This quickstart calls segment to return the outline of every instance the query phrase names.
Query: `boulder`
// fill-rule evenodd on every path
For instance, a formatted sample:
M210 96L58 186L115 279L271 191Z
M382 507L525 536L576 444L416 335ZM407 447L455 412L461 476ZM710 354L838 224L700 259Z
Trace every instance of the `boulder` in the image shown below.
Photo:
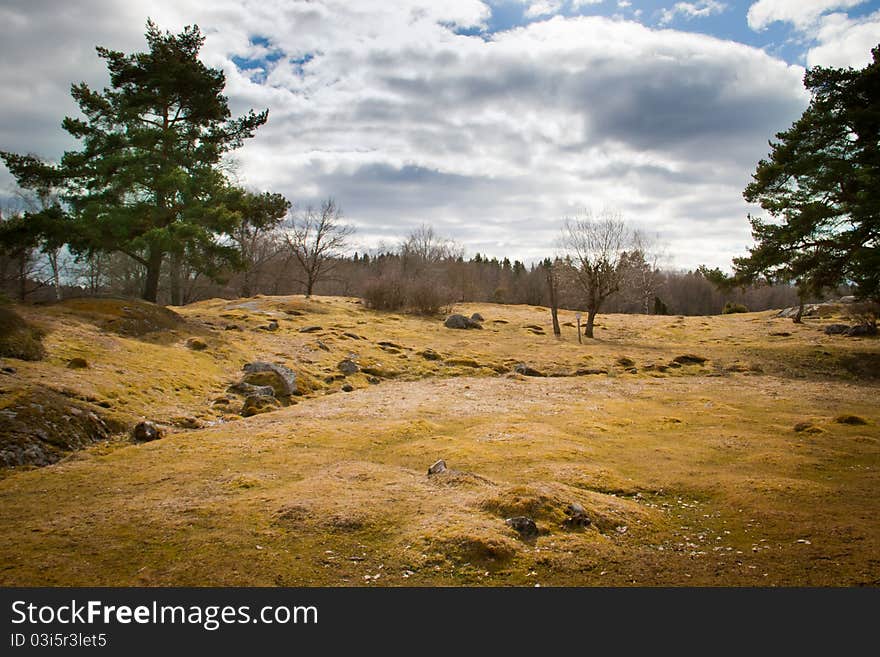
M444 460L440 459L430 466L427 473L429 476L432 475L439 474L447 470L447 466Z
M836 323L826 326L824 330L825 334L830 335L839 335L848 334L851 327L845 324Z
M523 537L534 537L538 535L538 529L534 520L525 516L518 516L514 517L508 518L504 522Z
M430 348L426 348L426 349L417 353L421 356L427 360L434 361L441 360L442 356L434 350Z
M277 396L285 396L293 394L297 391L296 378L296 374L291 370L283 365L265 362L253 362L246 364L243 368L246 374L245 382L257 385L272 385ZM269 372L273 373L277 376L273 378L273 382L267 381L258 381L256 376L253 381L250 376L262 373L267 373ZM269 379L273 377L265 377Z
M692 364L700 365L706 362L708 359L704 357L692 354L684 354L686 355L681 355L674 358L672 362L682 365L694 365Z
M240 414L244 417L249 417L255 415L272 411L280 407L280 404L274 396L264 395L249 395L244 401Z
M470 318L473 321L479 322L483 322L485 321L483 316L479 313L473 313Z
M846 335L850 337L872 336L877 334L877 327L873 324L865 323L867 324L862 324L853 326L847 330Z
M444 325L446 328L455 329L482 329L480 323L460 314L452 314L445 320Z
M529 366L524 363L519 363L514 367L513 371L518 374L525 376L536 377L544 377L545 374Z
M355 389L354 388L351 384L344 384L340 389L344 392L351 392Z
M346 376L355 374L359 372L360 368L354 360L350 359L345 359L340 361L337 367Z
M271 386L254 385L243 381L231 385L227 388L227 392L238 394L243 396L258 395L274 396L275 392Z
M163 431L152 422L148 421L143 421L134 426L132 433L132 437L134 441L140 443L153 441L159 439L163 436Z

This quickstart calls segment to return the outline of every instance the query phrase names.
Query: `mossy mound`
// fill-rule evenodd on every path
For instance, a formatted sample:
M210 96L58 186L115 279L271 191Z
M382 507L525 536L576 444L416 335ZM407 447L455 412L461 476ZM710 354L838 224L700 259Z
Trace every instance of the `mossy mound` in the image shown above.
M31 386L5 394L0 402L0 466L47 465L56 462L70 452L107 438L122 428L114 422L103 419L85 404L43 387Z
M186 322L181 316L168 308L144 301L135 299L109 298L80 298L62 301L58 305L92 321L102 329L111 332L130 337L141 337L154 332L178 328Z
M46 354L45 349L42 343L43 331L30 324L20 317L10 305L0 303L0 356L31 361L41 360Z

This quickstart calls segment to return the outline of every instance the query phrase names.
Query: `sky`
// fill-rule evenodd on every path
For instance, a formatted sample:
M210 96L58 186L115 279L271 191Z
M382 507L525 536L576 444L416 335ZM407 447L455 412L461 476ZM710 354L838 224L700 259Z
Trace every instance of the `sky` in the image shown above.
M806 66L864 67L880 38L880 0L693 0L447 0L126 0L3 0L0 21L6 27L0 49L0 148L55 160L78 144L59 127L64 116L78 115L69 84L84 81L99 89L108 83L106 68L93 49L98 45L126 52L145 51L144 29L148 16L171 32L196 23L207 36L201 60L224 71L233 114L269 108L269 122L233 156L235 177L249 189L281 192L300 209L332 196L356 229L356 249L393 245L423 223L463 244L467 252L529 261L555 253L563 220L613 210L654 239L664 252L666 267L689 269L701 264L729 268L732 257L745 254L751 242L747 213L762 214L741 195L774 135L797 119L810 101L802 83ZM12 195L15 181L0 163L0 197Z

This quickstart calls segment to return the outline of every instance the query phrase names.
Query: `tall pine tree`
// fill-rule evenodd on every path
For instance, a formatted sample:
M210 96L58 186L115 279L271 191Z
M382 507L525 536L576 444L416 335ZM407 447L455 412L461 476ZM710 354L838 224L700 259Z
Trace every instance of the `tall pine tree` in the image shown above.
M211 273L224 264L238 264L238 253L226 238L242 219L229 202L231 189L220 165L224 154L239 147L267 120L268 110L233 119L224 95L225 77L222 71L206 67L197 57L205 39L197 26L188 26L180 34L163 33L152 21L148 21L146 35L149 51L129 55L98 46L98 55L107 62L111 85L99 92L84 83L72 85L71 92L84 118L64 118L63 128L83 143L81 149L66 152L52 174L63 179L69 246L76 252L123 252L145 268L144 300L156 301L163 264L170 259L172 280L184 261ZM15 176L15 154L1 153ZM19 178L19 184L26 187L29 181Z

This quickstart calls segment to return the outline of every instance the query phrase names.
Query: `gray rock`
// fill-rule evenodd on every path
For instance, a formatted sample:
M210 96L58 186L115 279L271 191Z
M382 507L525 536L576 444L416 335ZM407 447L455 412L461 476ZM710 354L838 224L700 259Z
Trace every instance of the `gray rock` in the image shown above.
M824 332L828 335L839 335L848 334L851 328L850 326L845 324L835 323L825 327Z
M444 321L444 326L451 329L482 329L480 323L460 314L452 314Z
M523 537L533 537L538 535L538 529L534 520L525 516L518 516L514 517L508 518L504 522Z
M572 502L566 507L565 511L568 517L566 519L563 523L564 526L570 528L583 528L588 526L591 524L591 520L587 515L586 511L583 506L576 502Z
M472 320L478 322L483 322L485 321L483 316L479 313L473 313L470 318Z
M274 396L264 395L249 395L244 401L240 414L244 417L248 417L259 414L272 411L280 407L280 404Z
M871 324L862 324L851 327L845 334L850 337L868 336L877 335L877 329L875 325Z
M259 386L243 382L239 382L229 386L227 389L228 392L244 396L257 395L274 396L274 389L270 386Z
M347 376L355 374L360 371L360 368L354 360L350 359L343 359L337 366L340 371Z
M304 327L300 329L301 334L302 333L313 333L318 332L323 330L321 326L307 326L309 327Z
M700 365L706 362L707 358L698 355L692 354L684 354L686 355L681 355L674 358L672 361L681 365L688 365L695 364Z
M277 320L271 319L266 325L257 327L259 331L260 330L268 331L273 332L279 330L279 324Z
M143 421L134 426L132 433L132 437L134 441L140 443L153 441L159 439L163 436L163 431L152 422L148 421Z
M344 384L340 389L344 392L351 392L355 389L354 388L351 384Z
M441 360L442 356L434 350L430 348L426 348L426 349L417 353L427 360L434 361Z
M525 376L536 377L544 377L545 374L529 366L524 363L520 363L515 366L513 371L518 374Z
M447 470L447 466L444 460L440 459L433 464L428 468L428 475L432 475L439 474Z
M283 365L265 362L253 362L245 365L243 369L246 373L252 373L269 371L274 372L284 381L284 387L283 394L290 395L295 393L297 389L295 372Z

